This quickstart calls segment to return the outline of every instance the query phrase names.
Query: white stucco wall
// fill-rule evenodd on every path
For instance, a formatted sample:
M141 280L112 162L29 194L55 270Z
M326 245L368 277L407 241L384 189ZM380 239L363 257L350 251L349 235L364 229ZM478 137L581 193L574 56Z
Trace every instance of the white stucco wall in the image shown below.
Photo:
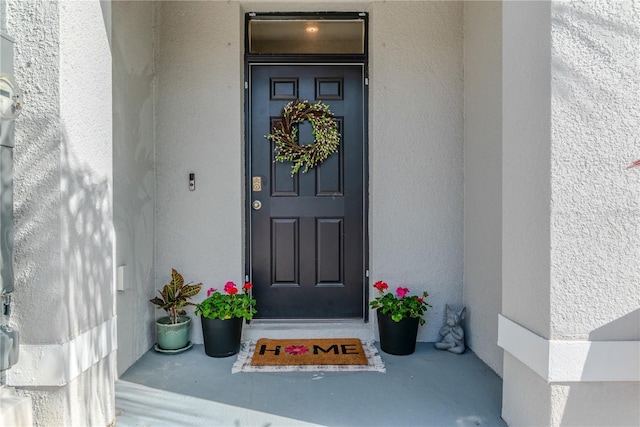
M6 32L6 2L3 0L4 1L0 1L0 31Z
M552 10L552 135L551 260L551 337L559 339L590 339L595 341L640 340L640 172L625 168L640 156L640 110L637 103L640 98L640 11L638 4L629 0L604 4L585 2L554 3Z
M502 418L506 421L509 426L550 426L550 410L550 387L546 381L507 352L505 352L503 360Z
M434 341L443 321L445 303L462 305L462 4L449 2L389 2L352 5L352 10L370 10L370 260L372 281L385 280L393 286L406 285L416 294L428 289L433 307L427 315L428 324L420 331L420 341ZM161 4L157 29L158 106L157 111L157 287L168 281L171 266L181 271L187 280L204 281L207 287L243 278L243 98L243 12L267 8L263 1L244 4L217 2L166 2ZM296 4L278 5L278 10L306 10L322 6ZM187 177L190 172L196 173L196 192L188 192ZM191 340L201 342L199 327L196 321Z
M168 278L172 267L208 287L243 278L243 12L250 10L365 10L370 12L369 156L370 164L370 278L430 292L432 308L418 339L433 342L444 318L444 303L467 304L470 315L469 344L495 369L501 359L491 346L491 315L500 306L483 292L498 292L494 267L502 263L502 314L539 341L565 344L638 340L639 177L637 171L624 169L640 152L638 141L638 10L634 2L503 2L501 37L494 6L467 5L467 30L480 38L463 40L463 3L456 2L311 3L159 2L156 7L136 2L112 5L121 32L113 35L113 104L111 52L108 45L110 2L8 2L8 30L16 39L16 75L25 91L25 110L17 127L15 188L16 218L16 290L11 324L22 331L21 363L7 377L33 397L37 425L107 425L114 417L113 392L115 335L113 263L128 265L127 289L120 295L119 310L127 320L146 323L135 331L121 331L123 370L149 345L154 313L147 301ZM638 425L638 381L549 381L511 354L504 356L504 417L510 425ZM496 195L497 172L486 170L496 158L499 108L502 115L502 192ZM502 37L502 107L498 104L496 75L496 41ZM490 231L497 220L491 214L501 199L502 242ZM465 281L468 285L463 293L463 222L468 227ZM480 251L484 244L503 247L501 260ZM466 170L468 181L463 198L463 136L467 137ZM188 192L187 175L196 173L196 192ZM202 342L198 322L194 322L191 341ZM113 222L120 236L113 258ZM112 186L116 220L111 219ZM466 68L466 94L463 88L463 61ZM154 62L157 70L154 114ZM157 191L153 223L153 186ZM492 190L481 193L481 182Z
M112 159L112 96L111 55L107 30L111 22L105 22L100 1L86 2L60 2L60 87L61 151L62 174L60 178L62 207L61 212L62 227L60 261L62 265L62 285L65 292L62 312L68 337L73 337L106 321L115 315L113 280Z
M551 11L551 63L552 67L551 106L552 121L551 132L552 161L551 166L551 302L550 333L551 339L597 341L640 341L640 172L625 168L640 155L640 110L637 103L640 98L640 10L636 1L627 0L618 2L554 2ZM640 376L635 382L623 383L602 382L561 385L554 386L552 415L562 425L640 425Z
M182 273L187 281L204 282L205 286L218 288L230 279L240 284L244 279L243 249L244 245L243 214L244 187L243 92L243 16L238 3L206 2L161 2L156 29L157 108L156 123L156 176L157 194L156 231L157 235L156 288L169 281L172 267ZM193 342L202 343L199 319L194 320L191 331ZM196 191L188 190L188 173L195 173ZM206 298L206 292L201 292L196 301Z
M371 52L370 57L370 247L371 282L384 279L391 287L402 285L417 293L427 290L431 295L428 300L433 307L426 315L427 323L419 332L419 341L435 341L444 322L445 304L462 305L463 204L462 193L463 90L462 49L462 4L455 2L385 2L373 4L370 27Z
M502 374L503 350L497 346L498 330L498 315L501 311L502 292L502 83L502 10L500 2L465 2L464 7L464 226L464 303L467 308L466 317L467 345L497 373Z
M152 323L156 313L149 301L156 289L154 261L155 255L155 118L154 17L155 7L153 2L127 1L117 1L112 4L113 33L112 42L113 65L114 187L114 225L116 233L115 264L123 267L123 290L117 292L118 337L118 373L122 373L156 342Z
M506 316L543 336L549 336L550 214L550 69L550 6L548 2L503 2L503 68L502 189L502 226L503 279L502 310Z
M506 351L504 369L503 418L511 425L547 425L624 426L640 424L640 370L637 363L640 356L639 233L640 178L635 170L625 169L640 153L636 129L640 128L640 114L636 106L640 91L640 78L636 69L640 43L639 12L632 1L610 2L577 1L545 3L503 3L503 313L506 319L498 334ZM512 333L530 337L519 343L523 347L536 343L526 355L518 353ZM520 35L538 39L537 46L523 46ZM531 246L528 259L516 250L525 242ZM523 211L517 209L526 205L525 197L540 204ZM536 238L526 227L539 233ZM537 180L531 167L538 169ZM519 196L514 185L520 183Z
M112 262L113 234L112 209L112 181L111 56L109 46L109 4L97 2L28 2L10 1L7 6L9 30L16 39L15 74L24 91L24 111L16 128L15 173L15 244L16 286L11 324L21 332L20 362L7 373L7 382L33 397L35 425L106 425L115 418L114 398L115 358L110 355L116 348L108 333L115 314ZM101 393L93 392L99 384Z
M62 304L64 290L60 283L62 265L60 260L61 232L60 226L62 203L60 199L61 152L60 93L59 77L60 73L59 52L59 16L58 7L56 3L10 2L7 9L9 30L16 40L14 60L15 75L23 91L25 106L16 127L16 146L14 150L14 188L15 242L14 253L16 281L15 304L13 321L33 326L20 332L24 343L47 343L52 339L59 342L70 332L65 327L51 331L48 326L62 324L60 308ZM48 304L40 304L40 298L47 300Z

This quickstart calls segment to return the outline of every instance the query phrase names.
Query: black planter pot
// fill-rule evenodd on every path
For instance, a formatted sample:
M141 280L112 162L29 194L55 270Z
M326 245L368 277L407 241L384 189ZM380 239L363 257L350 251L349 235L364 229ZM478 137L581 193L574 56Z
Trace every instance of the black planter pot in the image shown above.
M408 355L414 353L415 349L419 322L419 318L403 318L400 322L396 322L389 316L383 314L378 310L377 315L381 349L386 353L394 355Z
M220 319L210 319L201 317L205 351L208 356L215 357L225 357L233 355L239 351L241 340L243 322L244 318L235 318L222 320Z

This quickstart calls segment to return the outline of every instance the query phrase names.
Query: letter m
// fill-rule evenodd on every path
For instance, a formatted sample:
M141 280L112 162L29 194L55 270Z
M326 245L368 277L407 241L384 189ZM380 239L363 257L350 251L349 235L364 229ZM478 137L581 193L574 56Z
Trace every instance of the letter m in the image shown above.
M323 348L317 345L313 345L313 354L319 354L319 351L324 353L328 353L332 351L335 355L339 354L339 350L337 344L334 344L327 349L323 349Z

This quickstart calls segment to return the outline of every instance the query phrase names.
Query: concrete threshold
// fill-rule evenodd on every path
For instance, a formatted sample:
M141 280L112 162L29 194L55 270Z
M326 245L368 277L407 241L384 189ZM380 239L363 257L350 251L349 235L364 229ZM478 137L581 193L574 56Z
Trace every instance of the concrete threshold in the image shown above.
M375 339L373 326L372 322L366 323L362 320L332 320L328 321L308 320L284 321L260 320L254 320L249 324L244 324L242 341L253 341L263 338L285 339L288 338L294 339L299 338L357 338L363 341L374 341Z

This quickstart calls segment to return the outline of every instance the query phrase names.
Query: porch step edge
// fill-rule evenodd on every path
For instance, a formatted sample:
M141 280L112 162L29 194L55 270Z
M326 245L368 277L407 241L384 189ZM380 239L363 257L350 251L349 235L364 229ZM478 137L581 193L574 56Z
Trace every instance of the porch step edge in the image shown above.
M263 338L285 339L289 338L293 339L298 338L357 338L363 341L373 341L375 337L372 323L365 323L361 321L324 321L320 322L310 321L285 322L259 321L254 320L250 324L244 325L242 337L243 341L253 341Z

